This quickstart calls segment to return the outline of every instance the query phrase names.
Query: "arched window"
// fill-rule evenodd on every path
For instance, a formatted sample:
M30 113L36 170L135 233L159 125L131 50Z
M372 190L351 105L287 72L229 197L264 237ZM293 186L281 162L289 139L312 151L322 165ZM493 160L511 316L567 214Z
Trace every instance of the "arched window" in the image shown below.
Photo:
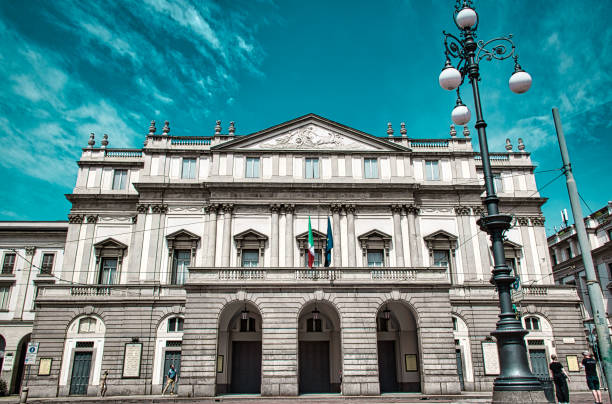
M526 317L525 320L525 326L526 330L535 331L539 331L541 328L539 319L536 317L530 316L532 317Z
M78 332L81 333L94 333L96 330L96 325L97 321L95 318L91 317L84 317L79 320Z

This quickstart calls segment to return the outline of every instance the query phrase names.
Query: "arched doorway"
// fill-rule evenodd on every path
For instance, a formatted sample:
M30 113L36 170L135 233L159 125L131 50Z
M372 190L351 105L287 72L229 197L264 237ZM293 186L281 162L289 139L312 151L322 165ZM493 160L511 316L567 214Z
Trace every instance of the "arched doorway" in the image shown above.
M381 393L396 392L421 392L420 377L419 348L417 326L416 319L408 306L400 302L391 301L382 305L377 314L377 339L379 380Z
M341 350L340 319L336 310L331 304L321 301L308 303L302 310L298 323L299 359L299 394L316 393L326 393L341 392Z
M262 318L256 306L252 303L238 302L232 302L222 311L219 321L216 372L217 370L216 389L217 394L259 394L261 389L262 332L261 334Z
M15 372L13 372L13 385L12 394L19 394L21 389L24 377L25 369L24 362L28 344L31 340L31 334L28 334L22 338L18 345L17 350L18 354L17 355L16 361L13 365L18 370Z
M155 351L155 359L153 365L153 386L152 391L162 392L166 382L166 376L168 373L171 365L173 365L177 375L174 391L178 391L179 384L181 379L181 362L182 344L184 324L184 317L182 314L172 313L161 320L157 327Z
M1 334L0 337L0 372L2 369L4 360L4 356L6 347L6 342L3 336Z
M460 383L461 390L473 390L473 381L474 381L472 360L468 326L463 319L456 315L452 315L453 329L453 333L455 344L457 371Z

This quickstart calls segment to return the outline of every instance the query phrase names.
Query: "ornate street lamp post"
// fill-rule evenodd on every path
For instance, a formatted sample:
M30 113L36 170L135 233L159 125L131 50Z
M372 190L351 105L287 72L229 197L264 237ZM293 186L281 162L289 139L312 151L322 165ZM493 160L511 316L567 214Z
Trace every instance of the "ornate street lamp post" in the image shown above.
M494 380L493 403L513 403L546 402L541 383L532 373L529 367L524 337L528 332L523 329L521 321L516 318L512 307L511 286L515 278L506 263L503 244L504 234L511 226L512 216L499 213L498 198L495 193L484 120L482 112L478 83L480 79L479 64L482 60L501 60L514 58L514 71L509 81L510 89L516 93L525 93L531 87L531 76L520 68L511 35L497 38L484 42L475 40L478 23L478 16L472 5L472 0L456 0L454 20L460 31L459 38L443 30L446 60L445 65L439 77L441 87L448 90L457 90L458 99L451 116L454 123L462 126L469 122L471 115L469 110L463 103L459 95L459 88L468 76L473 92L476 121L485 182L486 196L484 200L486 215L479 219L478 223L482 230L489 234L492 244L494 263L491 281L496 287L499 294L500 312L496 328L491 334L496 337L500 364L500 375ZM451 63L451 59L457 62L455 66Z

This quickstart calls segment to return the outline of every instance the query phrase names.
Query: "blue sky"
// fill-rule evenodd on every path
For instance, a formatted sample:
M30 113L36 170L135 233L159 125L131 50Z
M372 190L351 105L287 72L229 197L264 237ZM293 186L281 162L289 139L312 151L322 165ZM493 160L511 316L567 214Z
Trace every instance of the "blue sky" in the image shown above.
M133 1L32 1L22 2L0 1L0 72L6 80L0 91L0 137L3 157L0 161L0 175L8 182L0 199L0 220L64 220L70 207L63 194L70 193L75 183L77 160L91 133L109 133L110 147L141 147L150 120L169 121L174 135L212 135L216 119L221 120L225 132L230 119L236 121L237 132L244 135L311 112L382 137L390 120L398 131L400 122L407 121L408 135L417 138L447 137L455 94L441 89L436 81L444 60L441 30L456 30L452 20L453 0L322 1L266 0L203 2L155 0ZM502 151L506 136L515 144L521 136L541 172L562 166L550 111L559 106L581 195L594 211L612 199L610 173L612 95L610 70L612 30L607 17L612 14L611 1L521 0L502 2L475 1L480 18L479 39L513 33L523 67L533 75L534 83L528 94L514 95L506 85L512 70L512 62L481 62L481 89L491 151ZM542 195L551 199L544 207L548 229L560 223L559 210L570 205L562 177L544 189ZM555 177L559 172L547 172L536 175L540 187ZM463 100L471 107L471 94L465 86Z

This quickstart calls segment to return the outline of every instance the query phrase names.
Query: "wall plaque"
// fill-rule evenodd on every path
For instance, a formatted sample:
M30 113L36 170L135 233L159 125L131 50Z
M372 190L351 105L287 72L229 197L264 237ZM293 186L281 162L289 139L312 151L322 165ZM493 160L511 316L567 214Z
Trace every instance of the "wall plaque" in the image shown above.
M52 358L40 358L39 364L38 375L41 376L49 376L51 372L52 360Z
M482 348L484 365L485 375L500 375L500 367L498 353L497 344L494 342L482 342Z
M125 378L138 378L140 375L141 360L142 348L142 343L126 343L125 347L124 356L123 372L122 377Z
M417 355L415 354L405 354L405 371L408 372L418 371L417 359Z
M566 358L568 367L568 371L573 372L579 372L580 370L578 362L578 358L577 355L567 355Z

